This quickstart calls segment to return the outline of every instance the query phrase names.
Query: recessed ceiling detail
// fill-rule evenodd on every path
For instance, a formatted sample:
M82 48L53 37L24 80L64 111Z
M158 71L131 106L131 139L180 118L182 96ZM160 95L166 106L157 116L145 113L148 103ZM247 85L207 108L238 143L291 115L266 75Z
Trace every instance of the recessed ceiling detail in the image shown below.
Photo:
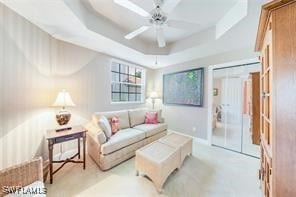
M138 15L146 18L147 22L140 27L125 36L125 38L130 40L139 35L143 33L151 28L155 29L157 41L159 47L165 47L166 45L165 37L163 32L165 28L170 27L179 29L183 30L192 29L198 24L189 23L184 21L172 20L168 20L168 16L173 10L180 2L182 0L165 0L167 1L159 0L154 0L155 8L148 13L140 7L129 0L114 0L114 3L126 8L131 11L138 14Z
M171 65L204 57L242 49L253 50L261 5L267 0L170 0L174 4L166 4L169 0L128 0L28 0L24 1L14 0L0 0L5 5L38 26L46 32L58 39L68 42L149 67L154 68L155 57L157 54L158 60L158 67ZM118 4L119 1L129 2L139 8L137 12L128 10L125 6ZM189 29L187 23L192 24ZM160 24L161 28L154 28ZM166 13L165 10L172 10ZM157 6L159 2L159 11ZM165 46L160 48L157 46Z

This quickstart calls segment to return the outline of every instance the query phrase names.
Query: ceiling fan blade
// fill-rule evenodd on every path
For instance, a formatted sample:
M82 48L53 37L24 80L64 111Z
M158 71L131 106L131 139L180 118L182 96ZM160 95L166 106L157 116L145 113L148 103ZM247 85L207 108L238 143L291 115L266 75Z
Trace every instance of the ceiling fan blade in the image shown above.
M162 28L157 28L156 30L158 45L160 47L165 47L166 46L166 42L164 37L163 30Z
M140 15L144 17L149 17L150 15L149 13L142 8L137 5L134 3L128 0L114 0L114 4L115 3L130 10L131 11Z
M184 29L189 30L194 29L199 26L201 25L199 24L193 23L184 21L174 20L169 20L167 23L168 26L174 28L180 29Z
M134 31L130 33L125 36L126 39L131 39L148 30L151 26L143 26Z
M173 11L173 9L182 1L180 0L164 0L163 4L162 4L161 8L165 13L169 13Z

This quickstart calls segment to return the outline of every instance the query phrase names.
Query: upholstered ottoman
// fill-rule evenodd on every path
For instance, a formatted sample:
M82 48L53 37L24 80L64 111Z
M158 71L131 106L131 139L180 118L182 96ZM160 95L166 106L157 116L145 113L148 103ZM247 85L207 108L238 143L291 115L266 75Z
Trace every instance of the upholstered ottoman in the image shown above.
M136 151L135 166L138 176L140 171L141 172L148 176L152 181L159 193L160 191L161 193L163 185L168 177L175 169L179 167L180 157L180 149L173 147L157 141L156 141Z
M187 155L191 155L192 153L192 138L187 136L181 135L176 133L172 133L159 139L158 141L167 145L180 149L180 156L179 169Z

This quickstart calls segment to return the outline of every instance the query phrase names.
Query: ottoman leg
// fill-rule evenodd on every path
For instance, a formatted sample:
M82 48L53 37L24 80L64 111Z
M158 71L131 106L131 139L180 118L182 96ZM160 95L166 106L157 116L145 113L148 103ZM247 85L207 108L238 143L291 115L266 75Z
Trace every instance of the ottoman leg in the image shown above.
M139 172L140 171L136 170L136 176L139 176Z

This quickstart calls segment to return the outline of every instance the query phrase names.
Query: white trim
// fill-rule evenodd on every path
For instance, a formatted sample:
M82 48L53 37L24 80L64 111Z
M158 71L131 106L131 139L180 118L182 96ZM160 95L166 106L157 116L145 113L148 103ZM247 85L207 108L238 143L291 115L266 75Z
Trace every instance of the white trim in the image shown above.
M142 84L138 84L123 82L115 81L111 81L111 84L115 83L120 84L131 85L138 86L142 87L145 86L145 85L141 83ZM111 70L111 72L112 72L112 71Z
M214 65L209 66L208 69L208 96L207 94L208 102L208 119L207 134L208 144L211 145L212 143L212 117L213 119L212 113L213 93L212 95L213 89L213 70L217 68L222 68L232 66L241 65L250 63L259 62L258 58L251 58L253 59L248 59L236 61L234 61L226 63Z
M139 101L134 101L136 102L132 101L121 102L123 101L119 102L111 102L111 105L115 105L119 104L117 105L126 104L145 104L145 102Z
M182 135L193 138L195 141L201 144L205 145L209 145L208 140L196 137L186 134L185 134L181 132L175 131L170 129L166 130L169 132L167 133L175 133L181 135Z
M208 106L208 115L207 120L208 118L207 133L208 145L211 145L212 143L212 126L213 116L212 112L213 94L213 70L210 65L210 67L208 69L208 97L207 95L208 101L207 100Z
M125 64L125 65L134 67L140 69L144 70L144 71L148 70L146 68L140 65L138 65L134 63L126 61L121 60L119 59L113 58L112 57L111 62L110 69L111 67L113 62L121 64Z

